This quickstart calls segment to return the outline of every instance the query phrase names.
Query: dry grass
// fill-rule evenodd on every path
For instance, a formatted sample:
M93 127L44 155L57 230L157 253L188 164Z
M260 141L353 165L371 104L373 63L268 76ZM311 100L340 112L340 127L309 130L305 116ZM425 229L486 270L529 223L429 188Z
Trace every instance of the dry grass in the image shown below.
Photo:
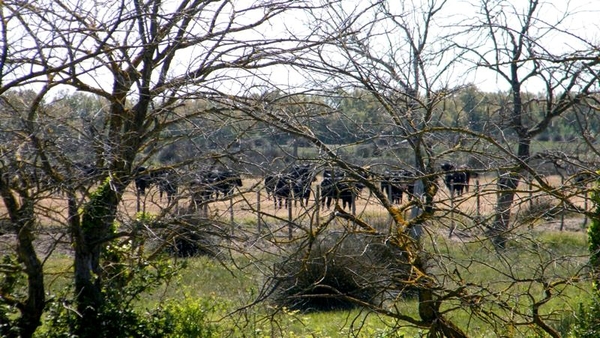
M273 201L268 199L262 185L262 178L245 178L243 187L237 191L234 198L210 203L208 212L212 217L226 221L233 219L239 223L254 219L259 212L265 217L288 219L290 210L275 208ZM493 213L496 201L496 188L494 178L485 177L478 179L479 193L475 194L475 188L473 183L469 193L451 200L447 190L444 186L439 191L437 198L437 208L443 210L456 210L469 215L489 215ZM67 212L67 204L65 198L59 195L53 195L41 200L36 206L40 225L58 226L66 223ZM143 211L153 214L159 214L163 212L175 212L181 214L189 211L190 199L186 191L181 192L176 208L166 210L167 204L165 200L160 200L157 189L153 187L141 201L141 207ZM356 204L356 214L374 216L380 215L385 216L386 212L374 196L365 190L360 195ZM125 221L134 218L137 212L137 200L132 187L124 196L119 211L118 220ZM530 188L526 184L521 184L513 209L513 213L517 214L522 210L529 208L531 204L542 192L529 192ZM312 198L308 207L300 207L299 204L291 209L291 217L295 218L307 214L313 216L326 217L332 210L317 210ZM586 203L582 194L574 194L568 200L582 209ZM560 177L548 177L548 183L555 187L560 187ZM0 203L0 219L8 219L4 204ZM318 185L319 179L314 185Z

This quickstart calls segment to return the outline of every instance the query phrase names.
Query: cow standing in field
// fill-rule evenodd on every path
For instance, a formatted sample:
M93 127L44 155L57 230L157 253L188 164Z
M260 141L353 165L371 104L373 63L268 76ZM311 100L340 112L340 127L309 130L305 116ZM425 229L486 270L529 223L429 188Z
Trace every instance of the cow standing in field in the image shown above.
M380 186L382 191L387 194L388 198L392 204L400 204L402 201L403 195L406 194L409 201L411 200L414 193L415 179L415 174L409 170L399 169L401 170L387 171L383 174Z
M463 194L463 192L469 192L470 171L464 166L457 168L451 163L445 163L441 165L441 168L444 172L444 182L449 191L450 191L451 195L455 194L459 196Z
M286 172L273 175L268 175L265 179L264 183L268 198L273 197L275 208L289 207L292 199L296 205L299 200L302 207L308 204L312 190L312 184L316 179L316 175L313 166L309 164L302 164L300 165L295 165Z
M159 189L159 197L161 200L164 193L167 198L167 202L170 203L174 201L178 190L177 177L177 172L171 168L162 168L155 170L151 170L144 166L138 166L134 172L135 175L134 180L138 200L145 195L147 190L153 185L157 185Z
M243 183L240 175L232 170L212 170L198 173L196 177L190 183L190 187L192 202L196 210L200 205L205 211L209 202L219 199L231 197L236 187L241 187Z
M323 179L320 184L321 188L321 197L319 202L322 208L330 209L332 202L342 200L342 208L351 210L357 198L364 186L362 183L354 181L347 177L343 171L325 170L323 175Z
M178 174L174 169L170 168L162 168L155 171L151 173L152 181L158 186L159 190L159 198L162 200L163 195L165 195L168 203L172 203L175 199L176 195L178 191Z

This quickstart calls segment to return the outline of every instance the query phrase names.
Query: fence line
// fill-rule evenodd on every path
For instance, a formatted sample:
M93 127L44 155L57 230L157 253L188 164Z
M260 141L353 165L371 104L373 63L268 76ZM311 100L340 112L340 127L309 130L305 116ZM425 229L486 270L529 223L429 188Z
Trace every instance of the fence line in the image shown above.
M466 199L451 192L448 200L450 223L449 238L453 235L457 226L457 217L455 208L459 208L464 212L469 212L468 208L474 212L474 220L478 225L482 220L483 215L488 213L494 205L494 197L497 193L497 189L493 186L493 181L483 184L478 178L474 183L473 190ZM262 203L264 198L260 190L255 192L256 200L255 205L249 209L254 209L257 225L257 230L260 234L266 224L264 216L269 214L269 209L263 207ZM322 218L320 198L321 200L321 186L316 184L313 191L314 201L316 209L311 217L310 225L312 226L312 222L320 223ZM287 217L288 237L292 238L294 227L294 217L295 213L292 205L295 201L289 197L287 200ZM236 217L240 211L238 206L236 207L233 197L229 202L227 206L228 210L224 212L229 216L233 232ZM535 203L536 193L534 182L527 179L525 195L529 198L528 204L530 208ZM583 190L583 195L578 195L576 202L581 206L583 203L583 209L587 210L589 206L589 198L587 190ZM367 206L377 204L361 196L361 199L353 198L351 205L351 213L356 214L359 207L358 201L366 200ZM563 211L560 216L560 230L564 230L566 219ZM588 220L586 216L583 221L583 227L587 226ZM474 197L474 201L468 204L462 203L467 201ZM564 185L564 179L561 179L561 185ZM566 206L563 203L562 207L566 210ZM143 209L143 204L139 206ZM468 209L463 209L466 205ZM271 212L277 212L277 208L275 210ZM253 203L251 200L247 203ZM387 193L391 193L388 189Z

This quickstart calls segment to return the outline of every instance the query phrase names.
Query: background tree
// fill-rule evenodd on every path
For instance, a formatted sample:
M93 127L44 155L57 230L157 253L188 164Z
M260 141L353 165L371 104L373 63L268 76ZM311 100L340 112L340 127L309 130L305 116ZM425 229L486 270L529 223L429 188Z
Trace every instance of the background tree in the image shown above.
M537 0L516 4L509 1L480 1L480 13L469 26L473 28L466 33L483 42L478 44L471 40L463 47L467 52L466 57L473 62L475 67L489 69L495 77L505 82L509 90L510 104L505 106L507 117L506 124L496 126L500 130L509 130L513 136L508 139L504 149L510 156L508 162L497 164L501 168L498 184L499 194L496 217L489 227L490 237L498 248L505 247L510 226L511 208L514 202L515 193L525 171L541 186L545 186L545 180L534 170L532 161L544 155L531 150L534 138L547 130L552 121L571 112L573 108L597 93L597 58L589 54L594 48L594 44L584 36L575 36L561 29L561 25L569 18L570 12L565 12L555 20L545 20L541 13L551 5ZM544 85L543 98L529 98L524 91L529 82ZM541 114L535 117L531 115L538 108ZM563 48L570 45L578 45L574 48Z

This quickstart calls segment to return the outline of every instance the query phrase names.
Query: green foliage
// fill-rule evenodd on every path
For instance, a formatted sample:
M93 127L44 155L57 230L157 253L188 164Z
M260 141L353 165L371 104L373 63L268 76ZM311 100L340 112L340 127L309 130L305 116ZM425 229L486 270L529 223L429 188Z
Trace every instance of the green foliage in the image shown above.
M89 328L97 333L99 337L113 338L142 337L166 337L174 331L174 323L168 321L168 318L160 307L146 313L142 312L132 307L126 307L120 306L113 301L113 299L109 299L108 303L99 312L99 316L102 327ZM77 325L77 315L71 303L65 298L50 303L46 313L46 325L41 328L38 332L40 337L57 338L75 337L73 333Z
M111 255L117 255L120 262L132 261L131 266L124 265L117 269L111 270L110 278L102 290L105 301L102 308L98 311L99 321L103 326L92 329L102 333L100 337L114 338L127 337L165 337L172 333L176 324L169 321L168 316L162 308L158 307L150 311L144 311L134 305L135 300L168 282L177 275L185 265L181 263L175 264L171 261L165 260L150 262L139 259L134 261L126 259L128 250L126 246L114 246L110 249ZM46 314L46 324L41 331L43 337L71 337L73 332L77 332L78 316L73 305L72 296L69 287L59 297L55 297L55 301L50 302ZM116 264L113 260L112 264Z
M600 337L600 296L597 291L589 304L580 304L577 315L575 324L570 335L573 337L582 338L595 338Z
M591 196L591 200L595 206L595 208L591 217L591 223L588 229L588 234L590 257L590 262L593 268L597 269L600 268L600 188L598 183L595 184L597 185L593 188Z
M4 255L2 259L2 269L0 273L0 336L7 336L11 331L16 329L13 320L17 314L17 309L7 301L7 297L19 299L24 296L19 290L19 285L22 285L22 281L23 277L20 264L17 261L16 257L9 255Z
M201 337L203 338L218 337L218 326L210 322L210 317L215 311L216 302L214 300L200 299L188 299L181 301L170 301L163 309L164 321L170 323L172 331L169 336L175 338Z
M584 338L600 337L600 293L598 281L598 269L600 269L600 188L597 181L596 184L592 190L591 199L595 206L594 210L591 217L591 223L588 229L588 246L590 253L590 262L593 273L595 287L594 296L590 302L586 304L580 304L576 323L573 329L573 337Z
M110 186L110 178L107 178L90 196L90 200L84 207L82 219L82 229L87 233L94 233L101 237L107 235L101 231L105 228L106 216L110 214L110 208L117 204L110 200L114 198L114 193Z

